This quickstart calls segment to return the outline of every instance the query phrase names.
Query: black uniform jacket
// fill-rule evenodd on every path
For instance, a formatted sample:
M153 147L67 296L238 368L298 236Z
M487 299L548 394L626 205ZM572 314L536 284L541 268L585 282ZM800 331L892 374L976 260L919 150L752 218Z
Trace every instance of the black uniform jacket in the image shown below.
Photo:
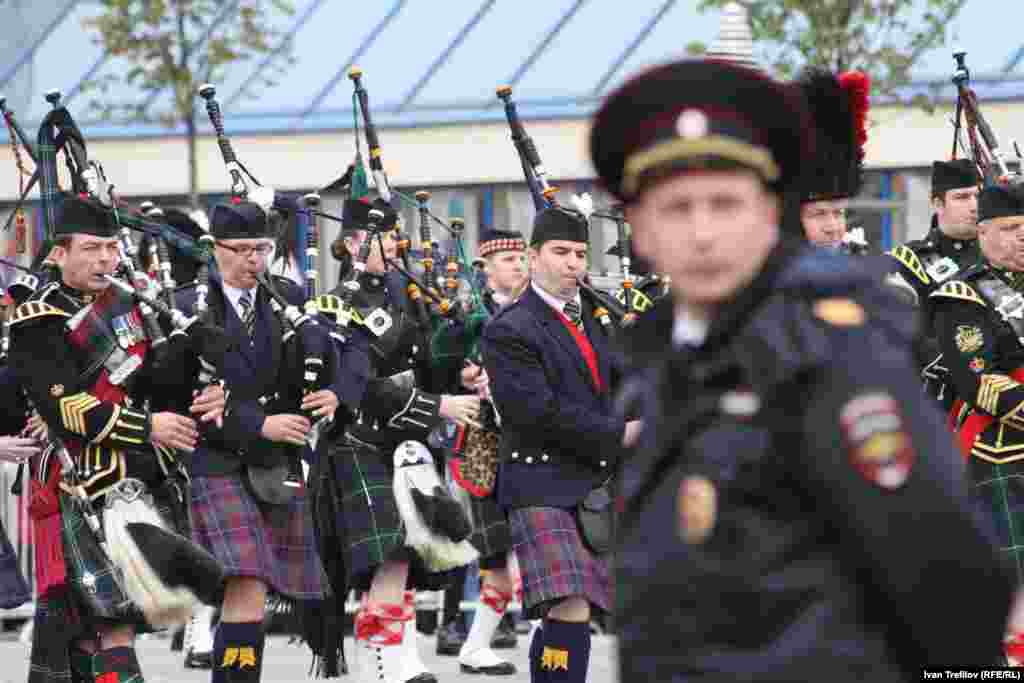
M986 529L971 512L964 469L935 405L921 396L911 360L912 315L882 287L876 275L844 256L781 244L754 282L717 316L702 347L692 350L671 350L672 305L665 300L640 322L629 351L641 367L629 383L646 426L636 450L622 465L623 512L615 567L622 681L918 681L921 665L983 665L998 662L1013 584Z

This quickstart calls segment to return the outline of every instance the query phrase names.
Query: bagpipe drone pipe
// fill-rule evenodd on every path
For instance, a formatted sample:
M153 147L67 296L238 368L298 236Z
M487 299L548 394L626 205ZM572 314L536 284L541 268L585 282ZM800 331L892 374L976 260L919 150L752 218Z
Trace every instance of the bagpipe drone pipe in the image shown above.
M985 185L1007 185L1024 183L1024 176L1021 172L1022 153L1017 143L1013 144L1017 168L1010 168L1012 162L1001 146L993 130L981 110L977 95L970 85L970 72L966 64L966 51L957 51L953 54L955 69L951 80L957 89L957 100L955 113L952 122L954 128L951 159L956 159L961 152L974 162Z
M535 144L523 125L512 97L512 89L508 86L500 86L495 92L503 104L513 143L520 160L526 182L537 211L560 206L557 198L558 188L550 184L547 171L542 163ZM613 297L595 288L584 275L578 279L580 290L592 303L594 317L611 337L617 330L632 325L636 319L635 311L627 305L620 304ZM631 288L632 279L629 272L629 256L619 258L622 269L622 280L624 288ZM620 227L620 241L625 235L625 221L614 218ZM591 215L582 207L576 207L576 211L583 215L589 225Z

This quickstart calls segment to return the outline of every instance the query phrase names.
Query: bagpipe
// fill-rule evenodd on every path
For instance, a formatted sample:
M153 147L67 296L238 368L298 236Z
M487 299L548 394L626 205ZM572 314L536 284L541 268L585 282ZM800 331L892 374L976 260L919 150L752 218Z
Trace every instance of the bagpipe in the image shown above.
M84 521L76 542L77 562L67 562L67 581L100 616L113 616L125 599L138 607L153 626L175 625L187 620L200 601L212 601L222 579L216 560L181 534L157 509L146 483L124 476L98 490L87 490L86 476L55 429L50 428L48 447L34 465L41 487L52 486L53 500L62 491L61 512ZM60 91L49 91L45 99L53 106L44 119L33 144L4 103L3 112L16 150L18 141L37 165L27 188L23 186L13 215L19 215L32 187L38 184L45 239L30 269L7 263L24 272L19 281L22 302L47 282L61 277L48 257L67 194L58 177L58 158L62 153L70 176L70 192L103 208L116 226L120 256L114 275L106 275L112 285L86 307L113 300L138 307L154 359L158 363L179 340L201 338L209 355L218 337L174 306L173 298L142 270L130 230L145 232L156 240L171 239L185 247L193 240L165 225L148 220L119 199L99 162L89 158L85 139L70 113L62 104ZM178 487L171 469L163 486ZM165 336L159 318L163 317L172 330L169 338ZM166 467L164 451L152 453ZM62 539L50 536L49 541L59 545ZM16 153L20 174L26 174ZM131 365L127 360L114 374ZM52 455L58 464L49 466ZM98 577L105 585L97 586Z
M960 152L973 161L986 185L1000 184L1005 185L1023 183L1024 177L1021 173L1022 152L1014 142L1017 169L1011 169L1009 158L1003 150L993 130L981 110L977 95L970 85L970 72L966 64L966 51L957 51L953 54L955 69L951 80L957 89L957 99L953 122L954 128L951 159L956 159Z
M497 96L503 103L507 121L511 132L511 138L520 160L526 182L537 211L559 206L557 196L558 188L550 184L547 171L542 163L534 141L527 132L519 117L516 105L512 97L512 87L502 86L496 89ZM616 330L631 326L636 320L636 311L627 304L620 304L617 300L594 287L588 281L587 275L577 279L581 292L592 301L594 317L608 334L614 336ZM614 219L619 229L621 246L620 263L623 278L622 285L629 302L633 303L632 282L630 271L630 258L624 218L593 211L591 207L576 206L589 222L592 215Z
M403 231L399 221L395 225L398 258L388 260L388 265L402 276L419 325L430 337L430 346L424 349L423 361L429 365L442 383L458 374L465 358L479 363L479 342L483 327L490 316L477 285L473 280L464 242L465 222L457 216L446 223L431 212L429 207L430 193L421 189L412 199L393 189L384 168L380 139L372 118L368 93L362 81L363 72L354 66L348 74L354 85L353 99L355 107L360 111L367 142L370 170L381 198L390 205L393 195L416 207L419 218L420 254L419 273L414 272L410 236ZM435 224L441 227L449 236L452 247L444 261L444 274L439 276L440 255L436 249L432 228ZM356 164L362 163L357 128L356 143ZM431 390L444 390L433 386Z

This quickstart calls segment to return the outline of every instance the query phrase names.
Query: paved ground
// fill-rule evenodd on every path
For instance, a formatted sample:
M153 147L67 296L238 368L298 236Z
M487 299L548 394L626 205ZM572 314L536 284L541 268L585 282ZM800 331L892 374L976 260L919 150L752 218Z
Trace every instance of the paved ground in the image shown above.
M141 662L147 683L204 683L209 681L209 671L187 670L183 667L181 653L170 653L169 640L154 636L139 642L138 648ZM278 683L307 680L310 660L308 649L289 644L287 638L274 636L270 640L264 670L263 682ZM29 646L12 639L0 640L0 683L24 683L27 679ZM434 655L435 639L422 637L421 646L427 665L432 667L441 683L464 681L468 683L484 683L488 679L481 676L470 676L459 673L457 661L450 657L438 657ZM610 636L597 636L594 640L588 683L612 683L617 679L613 675L613 642ZM521 636L518 649L500 651L519 667L518 675L489 679L510 683L528 683L527 640ZM351 675L340 680L356 683L357 679ZM351 657L352 645L350 640L346 645L346 651Z

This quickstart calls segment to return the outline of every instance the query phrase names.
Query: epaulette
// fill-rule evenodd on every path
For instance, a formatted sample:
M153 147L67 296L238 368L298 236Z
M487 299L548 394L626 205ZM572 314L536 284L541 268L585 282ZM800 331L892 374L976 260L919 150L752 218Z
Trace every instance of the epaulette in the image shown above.
M316 297L313 301L318 311L322 314L330 316L335 319L342 315L345 308L346 308L340 297L332 294L324 294ZM352 322L359 324L363 324L363 318L356 309L348 306L348 312Z
M22 304L16 308L10 321L11 326L22 323L29 320L52 316L67 318L71 317L70 314L63 310L42 301L32 300Z
M930 298L949 298L972 302L982 306L986 306L985 302L970 285L960 280L955 280L943 284L940 288L930 294Z
M926 271L917 254L908 245L900 245L888 253L904 266L925 285L931 284L931 280Z

